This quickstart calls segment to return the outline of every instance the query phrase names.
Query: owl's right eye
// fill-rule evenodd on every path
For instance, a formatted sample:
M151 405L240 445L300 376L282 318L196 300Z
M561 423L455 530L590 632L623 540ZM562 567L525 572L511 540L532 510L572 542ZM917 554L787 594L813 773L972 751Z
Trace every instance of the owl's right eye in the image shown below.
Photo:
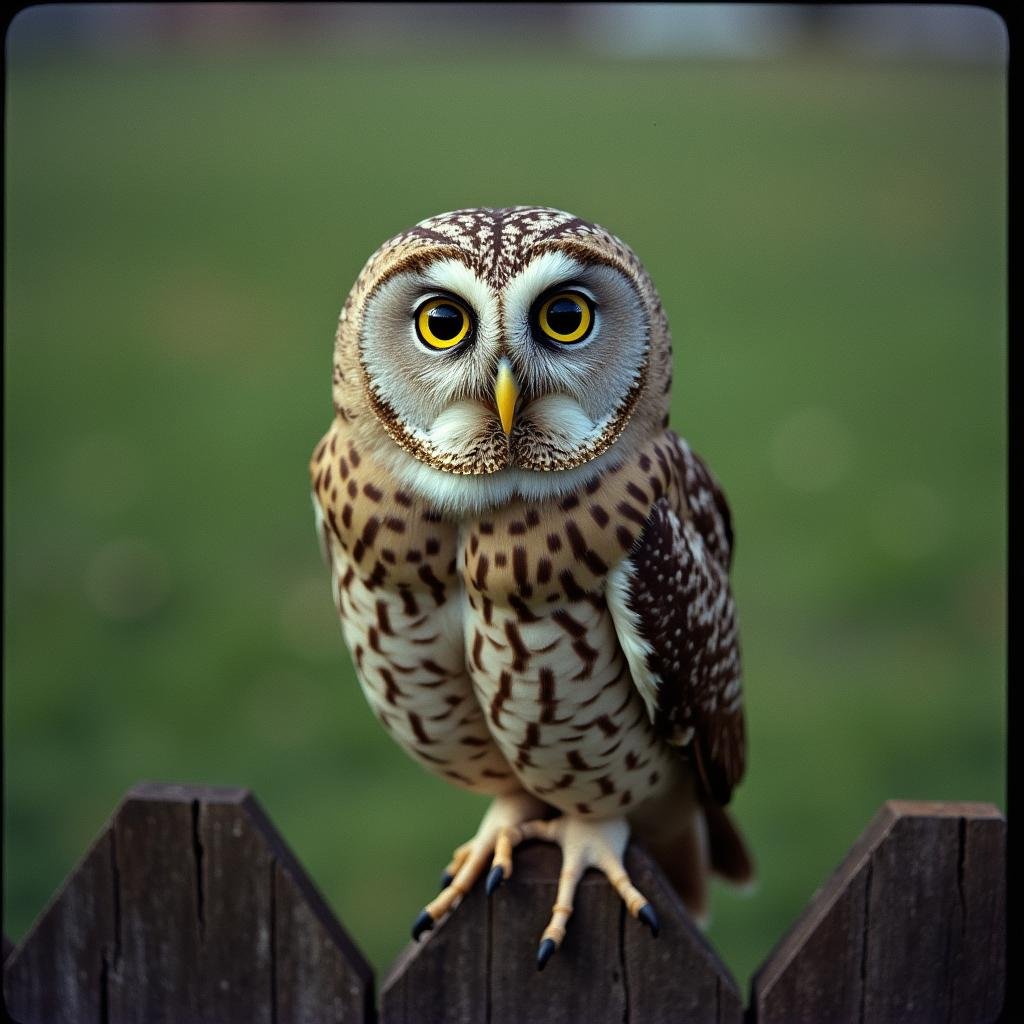
M417 334L421 342L433 349L450 349L462 342L469 334L472 328L472 319L467 309L452 299L446 297L430 299L421 305L414 316Z

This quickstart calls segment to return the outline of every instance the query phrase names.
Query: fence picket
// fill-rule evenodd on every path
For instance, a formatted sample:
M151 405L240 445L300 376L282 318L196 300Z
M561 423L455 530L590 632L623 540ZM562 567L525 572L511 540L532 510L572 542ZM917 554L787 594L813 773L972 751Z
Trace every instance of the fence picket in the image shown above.
M23 1024L131 1024L286 1024L290 1022L362 1024L372 1012L372 973L247 790L212 787L142 784L129 792L96 842L4 967L4 986L8 1009ZM292 998L297 981L307 987L303 999Z
M839 866L753 978L751 1017L758 1024L797 1024L823 1021L922 1022L992 1022L1003 1005L1005 965L1005 820L992 805L893 801L885 804Z
M991 804L887 802L755 975L747 1014L733 979L650 857L635 844L627 850L625 866L658 911L662 931L656 940L627 913L603 876L589 871L581 883L566 942L541 975L535 968L537 945L553 901L560 863L556 848L528 843L516 851L514 875L488 900L481 881L455 911L397 959L381 988L380 1024L562 1024L690 1024L933 1021L992 1023L1003 1009L1006 974L1006 820ZM372 971L252 796L245 789L145 784L133 788L21 943L4 949L4 989L9 1016L23 1024L237 1024L372 1024L375 1016Z

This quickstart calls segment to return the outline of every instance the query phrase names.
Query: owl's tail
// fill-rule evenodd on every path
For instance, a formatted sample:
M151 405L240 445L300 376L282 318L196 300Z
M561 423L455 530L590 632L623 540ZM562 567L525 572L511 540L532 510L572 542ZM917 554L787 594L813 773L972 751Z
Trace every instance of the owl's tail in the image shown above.
M750 886L755 878L754 863L746 843L728 812L712 800L691 805L687 814L664 820L657 826L638 829L636 834L652 855L690 912L701 926L705 926L708 919L708 882L712 874L735 886Z
M706 825L711 871L726 881L737 886L750 886L755 880L755 870L753 860L743 837L726 809L712 800L701 805Z

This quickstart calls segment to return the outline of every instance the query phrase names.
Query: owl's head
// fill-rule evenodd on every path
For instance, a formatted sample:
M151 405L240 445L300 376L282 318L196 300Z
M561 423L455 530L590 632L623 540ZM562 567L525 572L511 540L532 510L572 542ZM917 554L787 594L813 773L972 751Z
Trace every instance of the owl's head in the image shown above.
M557 210L522 206L501 209L473 208L435 216L390 239L370 257L341 311L335 347L333 396L336 412L358 439L407 486L451 513L482 509L517 497L538 499L568 492L625 458L667 422L671 362L670 339L660 299L634 252L603 228Z

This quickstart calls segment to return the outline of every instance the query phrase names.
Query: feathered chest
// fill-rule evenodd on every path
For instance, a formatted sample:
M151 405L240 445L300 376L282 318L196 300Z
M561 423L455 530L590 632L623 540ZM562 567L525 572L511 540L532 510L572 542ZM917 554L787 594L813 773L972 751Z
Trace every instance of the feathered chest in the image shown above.
M552 608L598 597L603 593L607 575L634 547L643 530L652 503L673 490L678 471L668 446L652 442L629 463L614 468L568 496L544 502L516 502L463 524L460 534L459 566L468 595L484 609L493 604L509 606L526 622Z
M607 599L608 577L637 546L654 503L666 495L675 507L682 502L679 450L669 435L651 442L630 460L570 494L542 502L519 501L461 521L445 519L396 483L365 451L361 456L337 424L313 457L313 482L324 534L333 556L339 609L364 691L384 722L417 757L434 766L440 753L434 732L455 715L461 731L443 751L448 772L459 753L491 757L487 769L500 785L510 769L533 792L563 808L603 815L645 797L666 782L672 758L660 749L621 646ZM479 765L458 762L453 779L477 778ZM474 692L479 712L469 711L460 677ZM624 790L611 782L619 775L630 783ZM447 704L426 708L425 697Z
M544 610L601 596L609 571L632 551L642 533L652 504L666 493L677 505L682 494L678 452L668 436L652 440L631 459L565 496L539 502L520 501L458 521L446 519L401 486L364 452L360 453L336 421L315 452L311 466L315 496L322 511L324 535L333 535L358 574L373 586L443 592L463 585L472 602L510 607L526 621Z
M336 420L314 454L311 466L314 496L322 517L321 526L327 546L337 545L343 555L344 573L353 573L373 591L379 589L404 594L427 593L438 607L460 586L457 573L458 525L448 522L401 486L366 451L361 453Z
M463 527L460 537L459 565L466 597L464 625L467 665L490 730L509 763L529 790L558 806L582 814L610 814L650 795L670 779L672 759L658 744L621 647L606 596L609 573L630 553L643 531L651 505L671 489L673 468L666 452L661 459L653 452L608 474L573 494L550 503L515 503Z

